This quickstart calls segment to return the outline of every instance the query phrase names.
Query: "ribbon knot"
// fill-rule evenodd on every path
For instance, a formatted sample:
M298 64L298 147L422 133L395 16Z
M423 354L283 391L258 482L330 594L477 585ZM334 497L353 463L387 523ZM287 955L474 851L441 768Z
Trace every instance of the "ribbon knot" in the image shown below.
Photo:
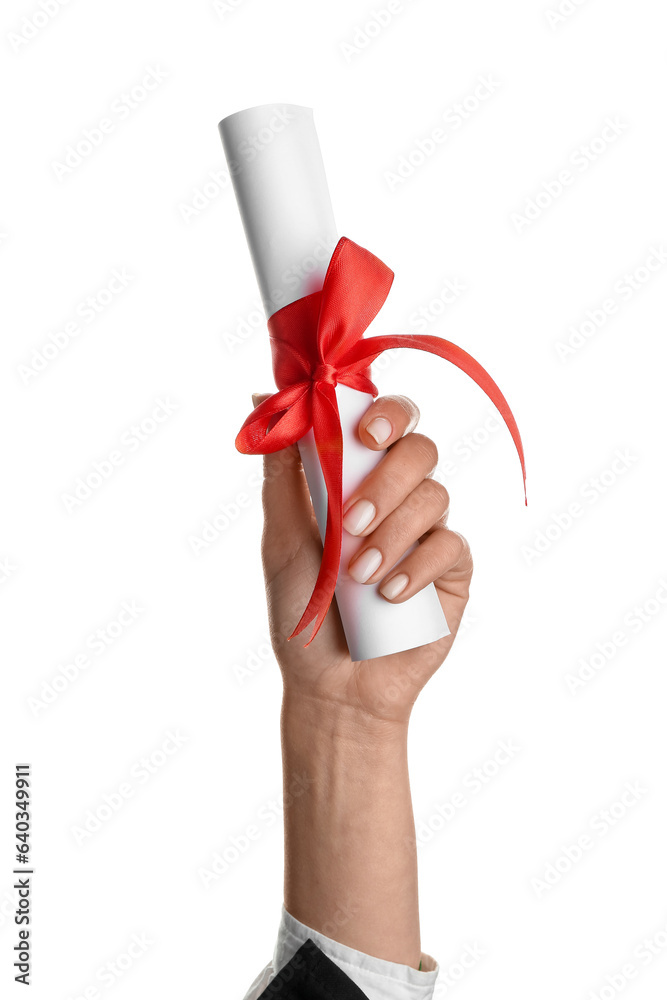
M334 365L324 362L318 365L312 376L313 382L327 383L335 386L337 379L337 370Z
M334 251L321 290L293 302L276 312L268 322L277 392L261 403L246 419L236 439L236 449L245 454L270 454L299 441L312 427L327 491L327 520L321 566L309 602L289 639L301 633L311 622L315 622L308 646L320 629L334 595L340 561L342 533L342 469L343 443L335 387L338 382L376 397L378 390L370 380L369 365L386 350L401 347L424 350L458 366L482 388L501 414L511 434L520 459L525 493L526 476L523 449L516 421L499 387L477 361L455 344L431 335L387 335L363 339L363 334L381 308L389 292L394 274L382 261L347 238L341 238Z

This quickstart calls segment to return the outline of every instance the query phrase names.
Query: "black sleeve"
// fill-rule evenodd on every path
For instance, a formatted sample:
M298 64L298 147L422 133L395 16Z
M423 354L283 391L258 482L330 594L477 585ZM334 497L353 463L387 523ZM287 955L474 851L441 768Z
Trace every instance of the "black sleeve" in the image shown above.
M259 1000L336 1000L369 1000L356 984L309 939L298 950L288 964L282 968L262 993Z

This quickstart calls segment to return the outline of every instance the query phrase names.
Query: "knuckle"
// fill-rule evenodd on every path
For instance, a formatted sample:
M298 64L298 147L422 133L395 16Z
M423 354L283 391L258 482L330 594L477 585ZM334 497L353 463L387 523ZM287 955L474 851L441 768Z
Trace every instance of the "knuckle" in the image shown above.
M402 554L406 552L414 540L410 522L409 520L405 519L392 524L391 529L384 541L384 546L379 546L388 552Z
M451 538L452 550L456 566L464 570L472 571L472 555L469 543L463 535L457 532L449 530L449 534Z
M410 521L414 515L418 513L423 504L423 497L420 495L419 490L415 490L409 494L403 502L403 508L410 516Z
M438 450L434 441L425 435L420 433L412 433L410 436L411 446L416 456L423 461L426 466L431 469L437 465L438 457Z
M420 559L422 565L422 569L429 579L433 579L440 575L442 571L442 553L438 551L435 547L424 546L419 549Z
M446 511L449 507L449 494L446 488L438 481L431 478L426 478L422 483L421 488L424 499L432 506L442 512Z

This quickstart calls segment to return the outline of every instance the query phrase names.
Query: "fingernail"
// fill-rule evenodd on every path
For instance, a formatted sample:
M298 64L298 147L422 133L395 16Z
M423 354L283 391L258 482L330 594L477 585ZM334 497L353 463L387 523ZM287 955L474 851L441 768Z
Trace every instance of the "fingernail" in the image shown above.
M253 393L252 396L253 407L257 407L257 405L259 405L261 393Z
M375 417L368 425L366 429L368 434L375 440L377 444L382 444L390 438L392 431L392 426L389 420L383 417Z
M376 510L374 505L368 500L362 499L354 503L352 507L348 510L343 519L343 527L350 533L354 535L360 534L373 520L376 515Z
M409 579L406 574L400 573L395 576L385 583L379 588L382 595L386 598L391 600L398 596L407 586Z
M373 547L364 551L355 561L349 569L350 576L359 583L365 583L381 565L382 559L382 553Z

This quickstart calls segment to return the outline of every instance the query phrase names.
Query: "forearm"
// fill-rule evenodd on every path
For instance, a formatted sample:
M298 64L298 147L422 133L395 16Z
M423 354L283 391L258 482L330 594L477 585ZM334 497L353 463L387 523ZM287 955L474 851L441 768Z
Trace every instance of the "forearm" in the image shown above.
M385 960L418 967L421 953L419 926L415 835L407 763L407 723L388 723L361 716L347 705L336 707L287 692L283 701L282 732L285 803L285 907L296 919L350 947Z

